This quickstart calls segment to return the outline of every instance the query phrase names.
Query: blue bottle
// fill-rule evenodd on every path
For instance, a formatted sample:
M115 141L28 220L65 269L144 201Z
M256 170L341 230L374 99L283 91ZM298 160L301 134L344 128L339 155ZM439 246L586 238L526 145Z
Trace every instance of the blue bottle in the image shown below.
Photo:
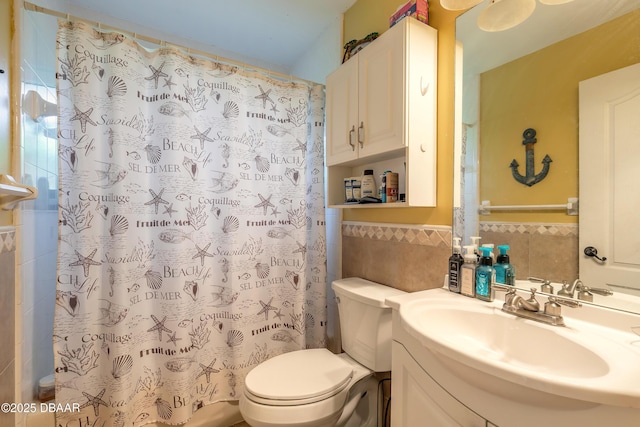
M480 260L480 264L476 270L476 298L486 301L493 301L494 297L494 291L491 287L495 281L495 270L492 265L491 252L492 254L491 248L485 247L479 248L482 253L482 256Z
M495 266L496 276L496 283L500 283L508 285L515 285L515 269L510 262L509 256L506 252L511 248L507 245L499 245L498 249L500 253L497 258L497 262Z

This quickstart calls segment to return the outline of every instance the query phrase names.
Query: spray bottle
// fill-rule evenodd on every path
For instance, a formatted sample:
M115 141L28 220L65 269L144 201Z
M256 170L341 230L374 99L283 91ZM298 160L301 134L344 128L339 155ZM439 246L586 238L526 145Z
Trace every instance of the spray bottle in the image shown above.
M496 272L492 265L491 252L491 248L485 247L481 247L480 250L483 255L479 265L476 270L476 298L486 301L493 301L494 297L494 291L492 288L493 283L495 283L495 278Z
M497 258L497 262L495 266L496 276L496 283L502 283L508 285L515 285L515 269L510 262L509 256L506 252L511 248L507 245L499 245L498 249L500 253Z
M460 281L460 273L461 267L464 262L464 259L461 253L460 243L461 239L456 237L457 238L453 238L454 243L453 246L453 253L449 259L449 283L448 281L449 290L452 292L460 293L461 282Z

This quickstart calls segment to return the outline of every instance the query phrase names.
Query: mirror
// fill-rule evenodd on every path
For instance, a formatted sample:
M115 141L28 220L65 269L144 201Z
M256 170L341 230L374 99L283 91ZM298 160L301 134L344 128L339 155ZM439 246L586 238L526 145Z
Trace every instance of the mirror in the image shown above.
M580 208L580 216L568 214L569 200L589 193L593 189L579 186L581 173L586 173L579 164L579 82L640 62L640 0L579 0L557 5L548 5L538 2L532 15L516 27L500 32L486 32L478 29L477 18L491 1L485 0L477 6L460 15L456 21L456 37L458 42L456 88L456 115L454 176L454 236L461 237L464 246L470 244L470 236L483 236L481 243L509 244L512 264L517 268L518 286L532 287L526 277L535 276L557 282L567 281L571 284L582 272L581 262L596 262L583 254L582 227L588 213ZM613 296L595 298L595 303L640 313L640 304L626 304L628 298L640 300L640 270L637 270L637 288L615 288ZM530 186L515 181L514 175L529 176L542 175L546 154L552 159L546 177ZM523 133L530 128L536 131L532 155L534 161L531 168L527 167ZM506 206L507 210L478 211L484 200L492 206ZM515 169L511 167L514 160L519 164Z

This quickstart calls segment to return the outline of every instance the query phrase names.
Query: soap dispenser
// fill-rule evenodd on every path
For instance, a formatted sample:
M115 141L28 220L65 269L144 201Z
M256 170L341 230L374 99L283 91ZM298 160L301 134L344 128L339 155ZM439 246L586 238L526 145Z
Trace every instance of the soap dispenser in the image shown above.
M473 249L475 249L473 245L464 246L465 251L464 258L464 262L461 268L460 281L460 294L470 297L475 297L475 284L477 261L477 256Z
M481 237L479 236L472 236L470 237L472 244L473 248L474 246L474 251L477 257L477 263L479 263L481 257L480 252L479 250Z
M500 253L497 258L497 262L495 266L496 276L496 283L500 283L508 285L515 285L515 269L510 262L509 256L506 252L511 248L507 245L499 245L498 249Z
M461 253L460 242L461 239L456 237L457 238L453 238L454 243L453 246L453 253L449 259L449 279L448 286L450 291L453 292L460 293L460 273L463 262L464 264L464 259Z
M492 265L493 263L491 257L491 248L485 247L481 247L480 250L483 254L479 265L476 270L476 298L486 301L493 301L494 297L494 291L492 288L493 283L495 283L495 278L496 272Z
M490 248L491 250L491 255L492 263L495 267L496 263L495 250L495 245L492 243L485 243L487 244L482 244L481 248L482 247Z

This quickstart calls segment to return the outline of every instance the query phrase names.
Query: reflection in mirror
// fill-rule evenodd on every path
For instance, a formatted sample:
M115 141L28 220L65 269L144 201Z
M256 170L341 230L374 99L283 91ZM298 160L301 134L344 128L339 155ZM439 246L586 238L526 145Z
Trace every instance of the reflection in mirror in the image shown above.
M623 223L623 212L639 212L640 200L625 174L640 160L640 144L627 142L620 151L621 143L610 138L603 130L584 128L589 107L583 104L588 86L600 86L596 78L640 63L640 0L579 0L557 5L538 3L530 17L512 29L498 32L486 32L478 28L478 17L491 1L484 1L458 17L456 23L458 47L456 119L456 154L454 204L454 236L461 237L464 244L470 244L470 236L480 235L483 243L509 244L511 263L515 265L518 284L528 289L533 284L526 279L532 276L553 281L557 293L565 280L570 285L579 277L587 287L612 290L612 296L597 295L593 302L640 313L640 293L640 234L637 227ZM611 112L639 111L640 105L640 72L631 72L636 85L616 102ZM547 176L531 186L518 182L510 165L515 161L519 164L518 174L540 174L545 156L551 159ZM618 134L637 135L640 130L639 120L610 119L612 125L632 125ZM499 210L479 213L479 207L484 200L492 206L520 206L521 210ZM523 144L523 133L530 128L536 131L536 141L530 153ZM565 206L571 198L579 198L579 216L569 215ZM593 246L608 259L604 262L585 255L583 248ZM586 165L583 152L600 162ZM628 276L621 277L614 266L622 266ZM595 214L594 204L606 206ZM616 157L612 155L614 141L618 148ZM527 157L534 159L527 169ZM587 150L585 142L596 147ZM556 207L538 209L549 204ZM609 218L617 220L609 225Z

